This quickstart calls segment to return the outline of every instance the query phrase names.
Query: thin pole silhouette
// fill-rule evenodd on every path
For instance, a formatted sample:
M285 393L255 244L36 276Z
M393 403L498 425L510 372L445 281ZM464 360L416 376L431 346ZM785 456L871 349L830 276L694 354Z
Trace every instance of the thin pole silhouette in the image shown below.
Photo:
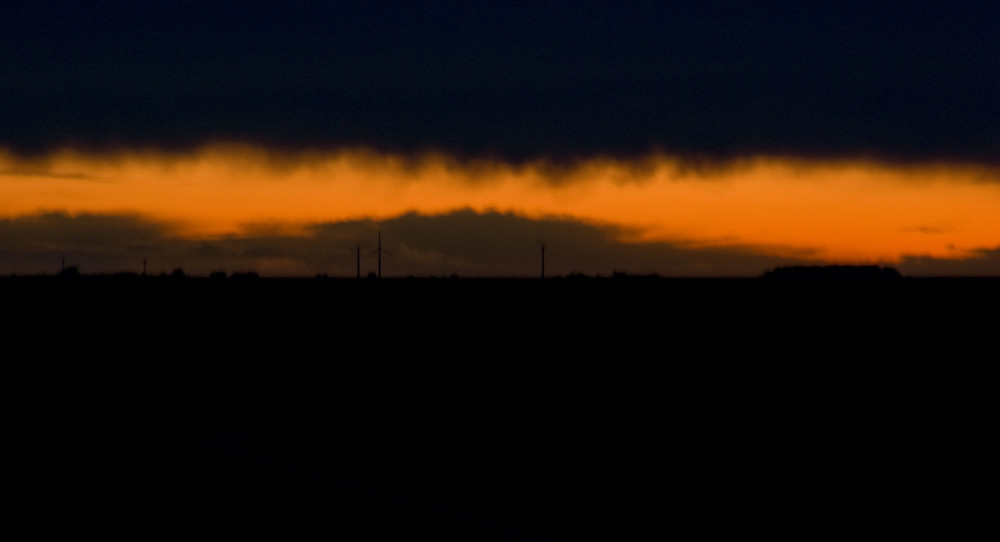
M543 243L541 246L541 278L544 279L545 277L545 246Z

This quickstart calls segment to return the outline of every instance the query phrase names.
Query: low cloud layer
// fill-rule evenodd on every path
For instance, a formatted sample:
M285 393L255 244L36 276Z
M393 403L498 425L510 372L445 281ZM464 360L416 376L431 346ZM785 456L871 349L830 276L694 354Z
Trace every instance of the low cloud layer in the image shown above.
M808 253L799 258L770 256L746 246L698 248L667 243L629 243L619 240L626 233L617 228L556 218L532 219L501 213L478 213L466 210L435 216L408 214L381 221L361 220L313 224L304 235L282 234L280 228L261 228L245 235L206 239L187 239L174 235L170 227L133 216L46 213L0 221L0 274L57 274L63 265L74 266L86 274L130 272L167 273L180 268L187 274L205 276L219 270L227 273L256 272L263 276L313 276L350 277L378 272L378 243L381 236L383 277L438 277L443 276L482 277L535 277L541 274L543 245L546 276L565 276L578 273L590 276L608 276L615 272L669 276L757 276L777 266L808 263ZM908 258L897 268L909 275L972 275L995 274L1000 257L999 248L981 251L978 258L967 260Z
M951 260L943 258L921 257L905 257L898 267L915 276L964 277L996 277L1000 272L1000 246L992 249L985 249L974 251L972 257L956 260Z
M368 220L315 224L304 237L264 231L243 235L209 239L185 239L171 235L169 228L133 217L52 213L0 221L0 274L56 274L63 265L75 266L83 273L141 272L144 261L150 274L169 273L178 268L192 275L206 275L216 270L229 273L253 271L265 276L356 276L359 262L362 275L378 272L380 236L383 276L535 277L541 274L543 245L547 276L562 276L576 273L607 276L615 273L714 276L754 276L775 265L789 261L755 254L745 248L698 250L663 244L626 244L615 239L620 232L613 228L560 219L532 220L509 214L462 211L438 216L409 214L378 222Z

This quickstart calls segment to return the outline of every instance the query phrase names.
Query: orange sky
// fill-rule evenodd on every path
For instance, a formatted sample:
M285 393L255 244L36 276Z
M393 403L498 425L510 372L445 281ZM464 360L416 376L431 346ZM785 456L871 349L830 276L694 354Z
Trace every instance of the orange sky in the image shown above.
M98 157L67 151L29 162L0 153L0 217L16 217L44 211L80 213L134 214L175 225L180 236L235 234L266 227L294 233L297 225L362 218L389 218L412 210L431 215L464 208L513 212L527 217L562 216L592 223L621 225L635 232L632 241L658 240L690 246L753 246L766 253L844 263L895 262L905 255L960 258L973 251L1000 247L1000 174L980 169L955 167L895 168L859 162L822 163L762 158L715 170L683 168L671 159L651 157L640 165L598 159L558 173L544 167L493 164L463 165L432 155L415 165L394 157L353 151L278 160L255 148L215 146L185 157L133 153Z

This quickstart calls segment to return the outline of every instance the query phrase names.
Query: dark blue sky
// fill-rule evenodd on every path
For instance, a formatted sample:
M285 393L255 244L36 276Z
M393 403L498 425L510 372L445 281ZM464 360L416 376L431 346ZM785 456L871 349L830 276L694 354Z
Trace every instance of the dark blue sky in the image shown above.
M512 160L642 154L653 150L713 157L755 153L921 160L948 159L1000 163L1000 9L995 2L769 2L761 8L746 2L174 2L36 1L6 3L0 29L0 146L31 153L66 144L95 149L120 146L183 149L217 140L244 141L288 149L367 146L386 151L442 150L460 156L497 156Z

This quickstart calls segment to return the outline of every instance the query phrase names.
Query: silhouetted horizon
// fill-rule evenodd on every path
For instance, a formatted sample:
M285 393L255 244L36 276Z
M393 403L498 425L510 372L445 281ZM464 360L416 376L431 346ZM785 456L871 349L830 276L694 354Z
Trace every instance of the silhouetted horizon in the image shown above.
M475 542L684 540L897 538L972 541L995 529L992 485L1000 253L1000 2L843 1L837 2L658 1L490 2L179 2L7 0L0 23L0 303L3 313L9 531L57 540L88 533L105 538L137 538Z
M820 529L849 535L872 526L952 535L980 499L961 484L976 478L985 407L994 323L980 308L1000 302L1000 280L677 280L662 278L482 280L388 279L225 280L169 275L162 278L32 277L0 278L5 309L16 413L7 434L22 452L33 513L58 514L77 527L132 530L135 522L171 533L216 532L231 536L310 537L320 533L360 540L423 537L438 540L578 540L758 531L793 540ZM935 520L908 523L915 510Z
M911 276L902 274L893 267L870 264L816 264L781 266L765 270L756 275L736 276L701 276L663 275L656 273L632 273L621 271L613 271L608 274L588 274L577 272L544 276L508 276L486 275L482 276L451 274L432 275L378 276L374 271L361 276L319 274L312 276L263 275L253 270L228 272L219 270L204 275L188 274L181 268L175 268L171 272L145 273L130 271L121 271L109 273L82 273L77 266L69 266L55 273L11 274L0 278L62 278L66 279L85 278L114 279L164 279L177 280L184 279L239 280L294 280L305 281L314 280L363 281L384 280L430 280L435 281L464 279L490 281L511 280L515 281L576 280L594 279L637 280L690 280L694 281L763 279L774 280L885 280L912 279L989 279L1000 278L1000 275L968 275Z

